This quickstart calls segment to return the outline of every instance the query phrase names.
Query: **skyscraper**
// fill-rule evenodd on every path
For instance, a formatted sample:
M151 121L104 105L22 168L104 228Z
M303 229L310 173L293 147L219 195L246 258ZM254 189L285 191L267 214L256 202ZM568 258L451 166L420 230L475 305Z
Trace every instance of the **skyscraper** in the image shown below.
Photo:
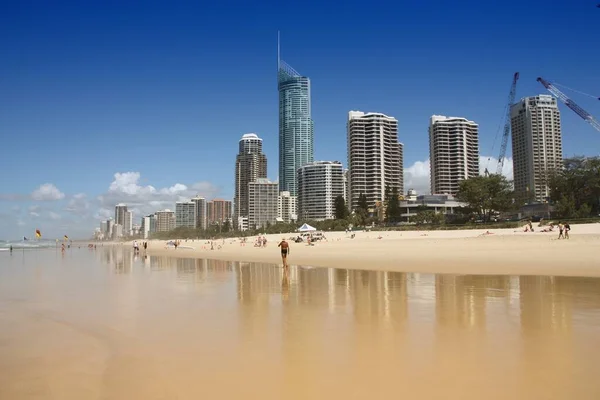
M311 117L311 106L310 79L300 74L279 57L279 43L278 46L278 80L279 102L279 191L289 191L292 196L297 196L297 169L303 165L312 162L314 158L314 144L313 121Z
M156 232L167 232L175 229L176 218L175 217L175 212L168 209L163 210L155 212L156 220Z
M398 122L395 118L379 113L366 113L358 111L350 111L347 126L348 166L348 208L352 211L356 209L360 195L365 194L369 207L375 207L376 203L385 200L386 189L397 189L399 195L404 192L403 161L403 145L398 140Z
M232 212L232 202L228 200L219 199L215 199L207 203L207 218L208 224L215 224L222 225L226 220L231 220Z
M550 194L548 183L549 175L554 171L563 168L563 162L561 124L560 114L557 103L557 99L549 95L540 95L533 97L526 97L511 106L511 122L514 184L515 191L529 201L545 202Z
M249 207L248 226L251 228L259 228L264 227L268 224L275 224L278 216L278 184L270 181L265 178L259 178L254 182L249 183Z
M207 227L206 214L206 199L202 197L198 196L190 200L195 203L196 217L196 227L204 231Z
M479 176L479 158L478 125L474 122L464 118L433 115L430 119L429 133L430 155L430 178L431 194L445 194L454 195L458 192L460 181Z
M123 233L126 237L133 234L133 212L129 210L125 212L125 216L123 228Z
M119 224L123 226L125 226L125 224L126 214L128 210L127 205L121 203L115 206L115 216L114 220L115 224Z
M235 189L234 206L236 219L248 216L248 184L259 178L267 178L267 158L262 152L262 140L255 133L243 134L239 142L239 151L236 157L235 178Z
M297 199L295 196L291 196L288 191L280 191L278 198L278 221L289 223L297 220Z
M176 222L176 228L182 227L191 228L195 228L197 223L196 208L196 204L191 200L187 202L176 202L176 208L175 212Z
M344 197L344 171L341 163L336 161L317 161L307 164L298 169L298 215L301 220L322 220L335 218L335 201L336 197L340 196Z

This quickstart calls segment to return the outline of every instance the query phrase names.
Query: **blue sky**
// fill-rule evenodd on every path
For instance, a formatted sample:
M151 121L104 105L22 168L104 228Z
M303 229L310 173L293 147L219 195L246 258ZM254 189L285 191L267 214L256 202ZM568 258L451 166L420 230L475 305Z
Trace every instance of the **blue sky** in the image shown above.
M238 140L244 133L255 132L263 138L270 178L277 179L277 125L276 48L277 30L281 31L283 59L311 79L316 159L346 161L345 126L348 110L378 111L399 119L399 136L405 147L406 184L424 190L427 185L428 117L433 114L464 116L480 124L481 157L497 156L499 143L494 144L514 71L521 72L517 97L547 93L536 80L539 75L588 93L600 95L600 52L600 11L593 0L508 2L448 1L345 3L302 2L254 3L224 1L214 5L201 2L54 2L32 1L4 2L0 7L0 132L2 140L0 163L4 178L0 193L0 238L15 238L41 228L50 236L88 236L100 219L112 213L115 202L128 201L139 214L171 204L179 197L198 192L210 197L232 198L234 163ZM567 108L562 107L564 155L598 155L600 135ZM568 91L579 104L596 116L600 116L600 102Z

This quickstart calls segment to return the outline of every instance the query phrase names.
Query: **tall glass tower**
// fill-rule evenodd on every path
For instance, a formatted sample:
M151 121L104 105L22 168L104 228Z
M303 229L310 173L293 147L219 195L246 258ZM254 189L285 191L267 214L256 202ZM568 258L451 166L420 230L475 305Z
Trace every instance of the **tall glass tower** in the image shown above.
M310 78L301 75L279 57L278 50L278 80L279 102L279 191L289 191L292 196L297 196L297 168L314 161L314 144L313 122L311 115Z

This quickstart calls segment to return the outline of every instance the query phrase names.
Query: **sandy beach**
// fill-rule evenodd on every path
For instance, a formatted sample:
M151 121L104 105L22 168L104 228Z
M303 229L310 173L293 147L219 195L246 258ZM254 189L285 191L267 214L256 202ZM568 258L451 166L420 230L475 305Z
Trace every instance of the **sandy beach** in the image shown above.
M543 275L600 277L600 263L597 252L600 241L600 224L573 225L569 240L557 240L558 232L541 232L541 228L534 226L535 232L526 232L516 229L433 231L354 232L355 238L344 232L326 233L326 239L309 246L305 243L290 243L289 263L293 265L407 272L512 275ZM167 246L164 240L149 240L148 254L188 258L207 258L219 260L273 263L281 265L281 257L276 245L284 236L286 240L296 235L289 234L267 235L267 247L254 247L255 237L248 237L246 245L241 245L239 239L219 239L214 241L212 251L210 241L202 240L198 241L182 240L180 248L176 249Z

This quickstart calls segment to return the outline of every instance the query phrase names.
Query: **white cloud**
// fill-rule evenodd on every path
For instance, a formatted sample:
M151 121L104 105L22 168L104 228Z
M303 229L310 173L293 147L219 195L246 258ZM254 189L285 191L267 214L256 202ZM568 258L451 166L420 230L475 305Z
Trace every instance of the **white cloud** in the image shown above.
M30 216L35 217L39 217L40 215L39 213L31 211L29 214Z
M168 208L173 209L177 201L188 200L197 195L205 197L209 199L213 198L220 193L220 188L210 182L204 181L195 183L190 186L180 183L176 183L172 186L158 189L152 185L143 186L139 184L141 176L139 172L119 172L114 174L114 179L109 186L108 191L97 198L100 208L96 214L96 219L104 219L114 215L114 205L121 203L127 204L130 210L134 211L134 217L136 220L142 216L164 208Z
M56 186L50 183L46 183L41 185L38 189L34 190L31 195L32 199L38 201L54 201L63 199L66 195L60 191Z
M87 198L87 195L83 193L79 193L72 196L64 210L77 215L83 216L88 214L91 207L91 205Z
M48 214L49 218L53 220L58 220L62 218L61 215L55 212L50 211Z
M430 191L430 160L428 159L424 161L417 161L411 166L404 169L404 185L405 191L412 189L416 190L418 194L428 194Z
M424 161L418 161L409 167L404 169L405 191L412 189L416 190L418 194L430 194L430 160L428 159ZM484 174L486 167L490 173L495 173L498 165L498 161L495 157L480 156L480 174ZM502 174L510 180L513 180L513 163L512 158L506 158L502 170Z

